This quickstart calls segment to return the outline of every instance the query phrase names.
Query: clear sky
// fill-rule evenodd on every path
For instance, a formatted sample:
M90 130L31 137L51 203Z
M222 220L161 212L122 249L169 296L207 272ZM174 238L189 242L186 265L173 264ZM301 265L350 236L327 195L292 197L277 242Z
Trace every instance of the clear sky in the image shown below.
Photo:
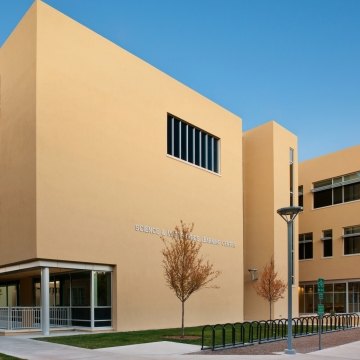
M274 119L299 137L299 159L304 160L360 143L360 0L46 0L45 2L119 45L241 117L244 131ZM31 4L33 0L0 0L0 45L4 42Z

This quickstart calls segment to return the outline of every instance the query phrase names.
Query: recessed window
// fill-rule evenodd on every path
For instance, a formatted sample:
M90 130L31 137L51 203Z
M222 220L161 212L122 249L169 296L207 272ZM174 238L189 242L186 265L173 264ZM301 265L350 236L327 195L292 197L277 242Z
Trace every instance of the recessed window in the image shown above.
M219 138L216 137L184 121L177 118L172 115L168 114L167 123L167 154L217 173L219 172Z
M333 253L333 246L332 235L332 231L331 229L329 230L324 230L323 232L323 236L321 239L323 243L323 257L332 257Z
M299 206L303 206L303 187L302 185L298 187L298 204Z
M299 234L299 260L310 259L314 258L313 257L313 234L311 233L306 233L304 234Z
M351 201L358 200L360 199L360 171L353 173L333 178L320 181L313 184L314 202L314 208L318 208Z
M293 206L294 204L294 149L290 148L289 157L289 163L290 187L290 206Z
M360 254L360 225L356 225L358 226L352 226L344 228L344 236L343 234L344 242L344 255Z

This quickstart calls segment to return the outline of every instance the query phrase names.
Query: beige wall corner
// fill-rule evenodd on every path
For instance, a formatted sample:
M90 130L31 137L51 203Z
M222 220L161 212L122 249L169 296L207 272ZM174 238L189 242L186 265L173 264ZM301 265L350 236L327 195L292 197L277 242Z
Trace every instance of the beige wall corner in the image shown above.
M36 132L37 160L37 257L116 265L114 293L114 326L120 330L170 327L179 325L180 303L165 285L161 263L161 241L155 233L135 231L137 223L159 229L172 229L181 220L195 223L195 232L204 243L202 250L204 257L210 260L222 273L217 282L219 289L205 289L193 295L186 304L186 326L208 323L241 321L243 317L243 274L242 251L243 247L242 200L242 130L239 118L114 44L41 2L38 17L37 127ZM216 174L167 155L167 116L168 112L220 139L221 153L221 172ZM208 243L208 239L218 240L216 245Z
M1 48L0 67L1 84L0 141L0 165L2 172L0 187L0 236L1 240L0 263L5 264L33 258L36 254L36 188L35 179L36 165L35 155L36 147L35 131L36 111L36 55L37 7L33 5Z
M253 287L254 283L250 278L248 269L253 268L258 269L259 277L265 265L270 262L271 256L274 256L275 269L283 281L287 282L287 231L286 224L276 212L279 208L290 205L290 193L289 160L290 148L294 149L295 154L294 169L294 188L297 189L297 139L294 135L276 123L272 121L244 133L243 139L244 157L244 293L245 302L244 315L247 320L269 319L269 308L268 303L257 295ZM273 305L273 318L287 317L287 296ZM293 313L297 315L297 281L294 287ZM294 239L296 248L297 233L295 229Z

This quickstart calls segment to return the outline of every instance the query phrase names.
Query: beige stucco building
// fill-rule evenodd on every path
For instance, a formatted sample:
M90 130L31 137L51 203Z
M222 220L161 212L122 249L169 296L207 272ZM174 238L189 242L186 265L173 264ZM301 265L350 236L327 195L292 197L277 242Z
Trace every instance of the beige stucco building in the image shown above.
M268 318L267 303L254 293L248 268L262 269L274 256L276 269L285 280L287 271L286 252L286 224L276 213L277 208L290 205L291 197L297 197L297 142L295 136L273 121L243 134L241 119L116 45L40 1L36 1L0 50L0 174L0 329L12 316L11 329L40 328L47 334L49 327L74 326L127 330L174 327L180 324L180 302L165 285L162 266L160 234L166 236L181 220L195 223L195 240L203 242L202 253L222 273L216 282L220 289L205 289L193 295L186 304L186 326ZM286 316L286 297L274 306L275 317ZM295 265L293 290L297 290L298 274ZM297 257L297 229L295 225L294 250ZM294 302L294 316L298 312Z
M299 179L300 193L299 202L303 203L304 211L299 216L300 227L299 234L299 266L300 270L299 307L300 313L312 313L317 311L318 298L317 291L317 279L322 277L325 281L325 290L324 303L326 312L360 312L360 306L360 149L360 145L300 163L299 168Z

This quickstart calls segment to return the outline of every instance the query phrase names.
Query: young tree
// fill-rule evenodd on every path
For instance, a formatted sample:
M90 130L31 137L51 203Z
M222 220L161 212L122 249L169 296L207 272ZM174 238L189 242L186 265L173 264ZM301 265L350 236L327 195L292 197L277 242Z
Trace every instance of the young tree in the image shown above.
M212 264L208 261L205 261L200 254L202 244L192 239L191 234L195 224L185 225L182 220L180 226L176 226L174 231L172 232L170 240L161 235L161 238L165 246L162 251L164 274L167 285L172 290L181 302L181 318L182 338L184 335L184 306L187 299L195 292L205 287L216 278L220 275L220 271L215 271ZM216 286L210 286L208 287L216 288Z
M270 321L272 318L272 304L278 300L284 297L283 295L287 287L287 285L280 279L278 279L278 273L275 271L273 258L271 258L270 263L265 266L262 272L261 276L259 280L254 287L257 294L265 299L269 302L270 314Z

